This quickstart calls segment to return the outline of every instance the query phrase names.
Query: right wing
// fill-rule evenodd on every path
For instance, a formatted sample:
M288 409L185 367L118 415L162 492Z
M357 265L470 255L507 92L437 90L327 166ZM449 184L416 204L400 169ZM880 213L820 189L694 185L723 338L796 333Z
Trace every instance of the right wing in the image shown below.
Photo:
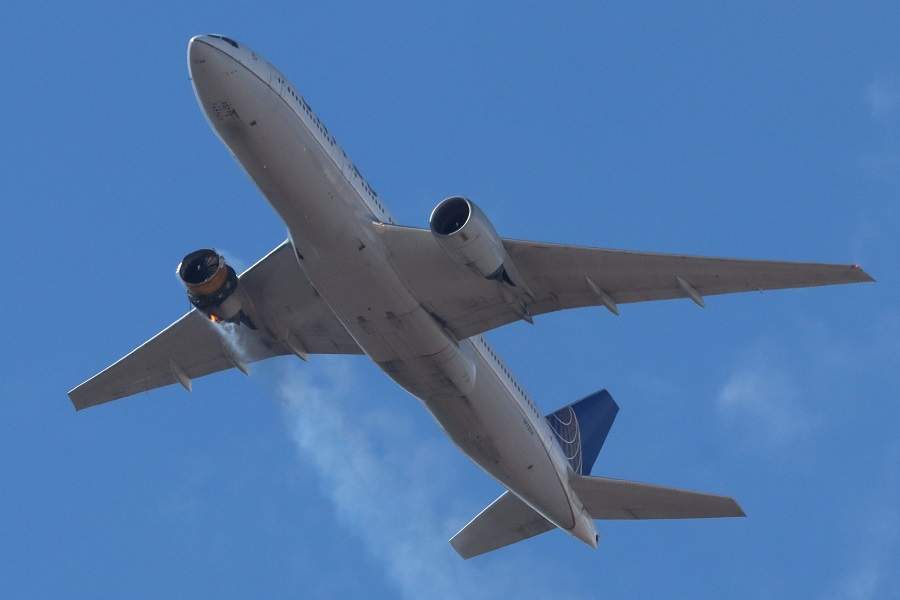
M237 341L225 337L204 315L193 309L161 332L115 363L70 391L68 395L77 410L159 387L180 382L189 388L190 380L211 373L235 367L243 370L248 363L288 353L361 354L361 350L308 281L297 263L291 243L285 241L240 276L239 285L252 302L258 329L252 330L244 326L236 327Z
M592 518L613 520L624 519L667 519L733 517L747 516L733 498L623 480L578 475L571 478L571 485Z

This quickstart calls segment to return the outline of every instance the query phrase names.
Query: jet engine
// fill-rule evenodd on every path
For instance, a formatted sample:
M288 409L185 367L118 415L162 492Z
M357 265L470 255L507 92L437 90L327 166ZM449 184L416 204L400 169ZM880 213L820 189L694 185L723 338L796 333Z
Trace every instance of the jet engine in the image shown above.
M470 268L483 277L500 281L515 287L516 283L512 277L514 269L501 239L488 219L475 203L465 197L455 196L441 201L432 211L429 221L430 228L440 246L457 262Z
M213 322L243 323L254 329L256 328L245 313L243 307L243 295L238 288L239 280L233 268L227 264L223 256L211 249L200 249L186 255L178 266L177 273L186 288L189 299L192 305L207 316Z

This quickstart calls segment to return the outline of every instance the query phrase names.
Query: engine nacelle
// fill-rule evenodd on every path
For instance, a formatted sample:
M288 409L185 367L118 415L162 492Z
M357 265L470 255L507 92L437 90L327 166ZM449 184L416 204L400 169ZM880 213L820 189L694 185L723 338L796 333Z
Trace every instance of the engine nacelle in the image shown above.
M255 328L243 310L242 295L238 288L239 280L233 268L227 264L224 258L213 249L201 249L187 254L177 267L177 274L185 286L191 304L215 322L245 323L252 328Z
M470 268L485 278L502 280L508 278L504 267L509 261L506 251L492 224L474 202L464 197L454 196L441 201L432 211L429 221L431 231L440 245L456 261Z

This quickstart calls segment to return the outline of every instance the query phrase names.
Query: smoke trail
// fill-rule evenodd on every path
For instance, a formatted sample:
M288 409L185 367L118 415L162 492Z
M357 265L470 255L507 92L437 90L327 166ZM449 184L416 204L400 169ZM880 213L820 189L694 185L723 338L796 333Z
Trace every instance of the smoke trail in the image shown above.
M251 356L252 354L249 345L249 341L243 337L246 332L246 328L234 323L224 322L213 323L209 320L209 325L213 328L220 337L232 357L245 365L252 361Z
M519 558L514 565L500 556L465 562L454 553L446 540L473 515L451 515L452 504L465 489L455 483L458 476L441 463L444 440L414 430L404 416L374 404L355 386L346 361L320 361L302 370L293 368L281 379L278 390L288 427L302 459L314 467L339 519L350 535L359 536L366 550L385 567L386 575L405 598L494 598L502 594L550 595L574 598L568 582L579 579L574 572L567 577L566 566L545 558L527 566ZM411 401L408 410L422 410Z
M249 265L247 261L228 250L217 246L216 250L220 255L224 257L227 263L235 269L236 273L240 274L247 270Z

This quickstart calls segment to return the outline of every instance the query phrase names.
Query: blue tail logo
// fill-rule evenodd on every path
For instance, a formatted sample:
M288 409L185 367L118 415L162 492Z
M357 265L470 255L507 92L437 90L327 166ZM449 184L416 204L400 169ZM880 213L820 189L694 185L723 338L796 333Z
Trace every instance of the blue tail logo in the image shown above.
M589 475L610 430L619 408L611 396L605 389L586 397L547 416L546 418L558 442L575 473L582 475Z

